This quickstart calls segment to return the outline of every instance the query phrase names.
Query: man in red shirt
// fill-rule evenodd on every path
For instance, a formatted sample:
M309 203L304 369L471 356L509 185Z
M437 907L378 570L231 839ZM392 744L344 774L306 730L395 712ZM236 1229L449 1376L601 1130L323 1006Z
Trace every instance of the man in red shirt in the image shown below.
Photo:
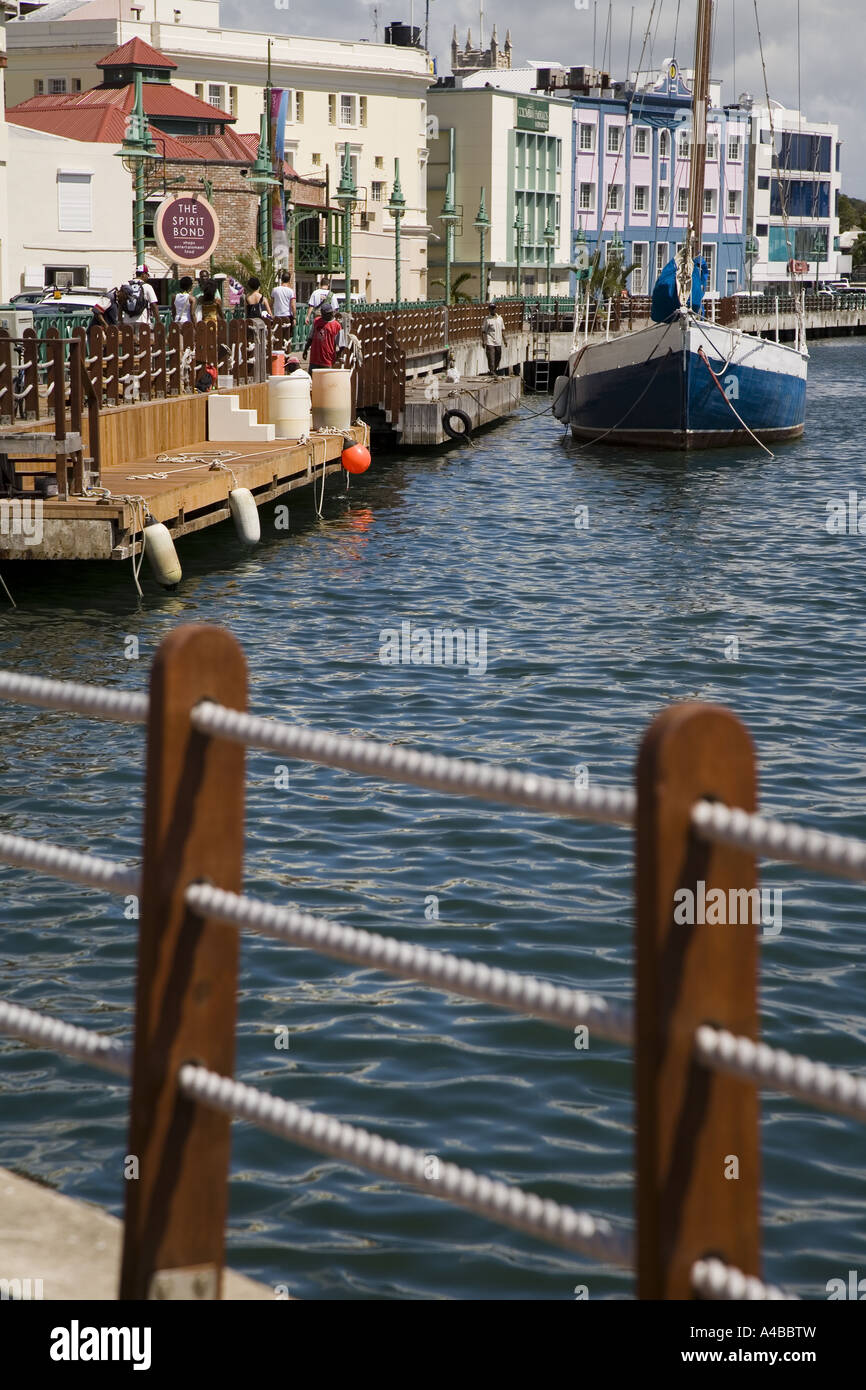
M343 356L343 336L341 327L335 316L333 308L324 303L320 313L314 321L303 352L304 359L309 354L311 368L328 368L339 366Z

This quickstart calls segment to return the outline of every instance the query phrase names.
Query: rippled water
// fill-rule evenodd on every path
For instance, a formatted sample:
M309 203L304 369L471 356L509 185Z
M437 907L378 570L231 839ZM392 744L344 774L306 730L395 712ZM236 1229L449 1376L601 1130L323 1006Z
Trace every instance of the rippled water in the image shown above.
M841 832L864 835L863 536L827 534L826 502L865 487L860 449L866 421L866 345L833 341L813 346L806 437L769 460L755 447L693 457L576 447L549 417L509 422L464 451L382 458L346 499L330 498L324 519L293 506L291 535L273 530L250 556L226 526L183 542L184 586L171 596L149 584L139 607L127 568L4 569L20 608L2 613L0 663L23 670L140 690L157 642L180 621L227 624L246 648L256 711L566 777L584 763L594 783L628 782L642 729L661 706L687 697L726 702L747 721L759 745L763 806ZM628 1223L632 1188L631 1067L628 1051L600 1043L580 1054L568 1033L250 937L243 946L237 1073L241 1078L441 1156ZM249 756L246 889L261 897L627 1000L632 991L631 843L625 830L553 821L293 763L288 790L275 787L276 757ZM230 1255L233 1266L303 1297L570 1298L579 1282L595 1297L630 1296L632 1281L240 1125L234 1131ZM0 725L0 827L133 861L139 852L143 733L7 704ZM128 1037L136 940L121 900L3 869L0 991L8 1000ZM771 1094L763 1103L765 1273L808 1298L824 1298L826 1280L866 1266L861 1129ZM763 1030L768 1041L841 1065L861 1068L866 1030L862 888L769 865L763 883L784 889L784 930L761 943ZM98 1073L16 1043L0 1042L0 1162L120 1212L127 1090ZM401 623L486 628L487 672L380 664L379 632ZM274 1050L274 1028L290 1028L290 1051ZM138 636L142 659L125 659L126 635ZM575 529L575 506L589 507L589 528Z

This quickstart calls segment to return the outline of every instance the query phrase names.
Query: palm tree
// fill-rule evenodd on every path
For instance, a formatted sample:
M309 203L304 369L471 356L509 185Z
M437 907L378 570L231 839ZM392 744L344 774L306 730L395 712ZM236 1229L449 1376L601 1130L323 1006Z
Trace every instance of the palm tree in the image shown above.
M593 260L588 285L589 296L599 296L604 300L610 299L618 300L625 288L628 277L635 268L635 262L626 266L618 256L609 257L604 265L600 265L600 250L596 250Z
M474 276L469 272L463 272L452 280L451 291L451 304L473 303L475 298L460 287L468 281L474 280ZM435 279L430 284L440 286L445 290L445 280Z
M215 271L229 275L244 285L253 275L260 280L262 292L270 299L278 274L283 267L272 257L263 258L258 249L253 248L246 252L241 253L233 260L215 265Z

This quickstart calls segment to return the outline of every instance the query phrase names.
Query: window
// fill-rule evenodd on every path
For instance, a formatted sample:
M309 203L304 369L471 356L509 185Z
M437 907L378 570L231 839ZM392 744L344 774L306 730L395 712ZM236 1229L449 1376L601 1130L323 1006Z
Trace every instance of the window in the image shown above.
M705 215L715 216L717 208L717 190L713 189L705 189L703 196L703 210Z
M204 83L194 83L195 91L195 97L203 101L204 97Z
M34 275L30 273L31 268L28 268L25 278L25 285L54 286L64 288L72 288L78 286L85 286L89 283L95 283L90 276L88 266L46 266ZM111 284L110 274L106 283Z
M634 202L633 211L636 213L646 213L649 209L649 186L644 186L636 185L634 189Z
M356 98L351 95L342 94L340 97L340 126L355 126L357 123L356 106Z
M222 109L224 98L224 88L219 84L208 84L208 104L217 108Z
M57 176L58 198L58 227L59 231L78 232L90 232L92 228L92 220L91 173L58 170Z
M40 96L44 94L44 79L34 79L34 96Z
M739 162L742 157L742 142L739 135L729 137L728 144L728 160L734 162Z
M770 187L770 176L759 176L757 182L758 191L769 191Z
M708 291L714 291L716 283L716 243L704 243L701 249L701 253L707 264L709 273L708 284Z
M633 146L633 153L637 156L645 156L649 154L649 137L650 133L648 128L641 126L634 129Z
M312 153L312 164L316 167L320 167L322 162L322 158L321 153Z
M664 128L659 134L659 159L667 159L670 155L670 132Z
M611 154L618 154L622 146L622 127L617 125L609 125L607 131L607 152Z
M80 93L82 89L81 78L73 78L71 81L71 91L74 93Z
M717 161L719 149L718 146L718 136L715 134L708 134L706 144L706 159L709 161Z
M769 230L769 224L764 224L758 223L755 228L755 235L758 237L764 237L768 236Z
M667 264L670 258L669 247L669 242L659 242L656 246L656 274L659 275Z
M371 185L371 195L372 201L377 202L383 201L385 184L379 181L374 181Z
M688 215L689 190L686 187L680 187L677 192L677 211L678 215Z
M596 129L595 125L591 123L581 122L579 129L579 149L584 152L594 152L596 145Z
M233 116L237 116L238 106L238 87L233 85L229 87L229 113Z
M557 173L561 171L562 147L562 139L557 138L555 142L555 167Z
M760 143L769 145L771 142L771 134L769 130L761 129L760 134Z
M362 127L367 127L367 97L362 95L359 99L359 122Z
M690 135L688 131L684 130L679 133L677 145L677 154L679 159L686 159L690 158Z
M740 215L741 201L741 194L740 190L729 190L727 196L727 212L729 217L736 217Z
M607 210L617 212L622 210L622 202L623 188L621 184L608 184Z
M336 108L337 100L336 95L330 93L328 97L329 113L329 123L333 125L336 124Z
M579 191L579 207L581 211L595 211L595 185L592 183L581 183Z
M645 242L633 242L631 250L631 259L634 265L629 281L631 292L637 295L643 295L648 292L647 281L647 274L649 254L649 244Z
M384 169L384 157L380 155L374 157L374 167L377 169Z
M658 214L669 213L670 209L670 189L663 185L658 187Z
M304 94L301 92L296 92L294 101L295 109L295 122L302 123L304 119Z
M65 94L67 91L67 79L64 77L49 78L49 94Z

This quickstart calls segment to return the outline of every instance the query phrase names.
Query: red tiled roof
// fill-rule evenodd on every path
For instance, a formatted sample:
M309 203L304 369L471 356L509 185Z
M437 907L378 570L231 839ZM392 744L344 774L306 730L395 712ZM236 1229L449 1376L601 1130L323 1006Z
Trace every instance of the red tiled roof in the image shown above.
M44 110L24 111L14 109L7 113L8 123L79 141L122 145L127 125L127 115L116 106L74 110L52 111ZM171 159L183 159L198 158L180 138L165 134L152 124L151 129L159 155ZM213 139L218 143L220 136Z
M96 87L85 92L32 97L7 110L6 117L12 120L38 112L55 114L54 122L49 128L60 134L66 133L58 124L78 111L113 108L127 114L132 112L136 92L132 83L119 88ZM169 84L144 83L143 88L143 103L145 112L149 118L167 117L208 122L212 124L233 123L236 118L188 93ZM109 138L105 137L72 137L70 138Z
M129 66L138 66L150 68L176 69L177 65L142 39L135 37L108 54L95 65L99 68Z

